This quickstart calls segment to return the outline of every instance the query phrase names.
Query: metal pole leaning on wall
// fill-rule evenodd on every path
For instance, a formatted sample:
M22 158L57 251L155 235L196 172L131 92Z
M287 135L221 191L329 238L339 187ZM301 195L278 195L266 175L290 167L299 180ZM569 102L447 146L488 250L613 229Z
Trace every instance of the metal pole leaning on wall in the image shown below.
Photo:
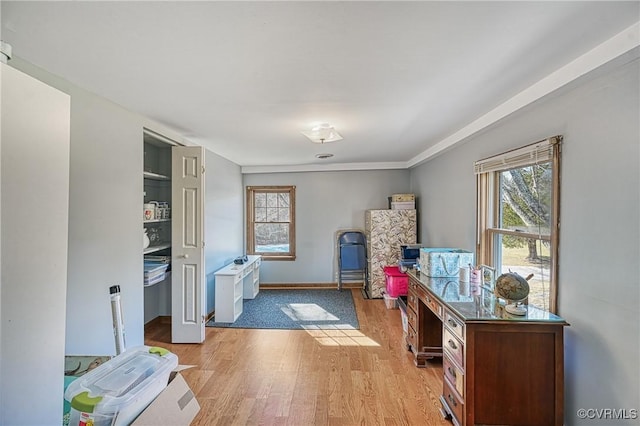
M125 351L125 337L124 324L121 304L120 289L119 285L110 286L111 305L116 352L116 356Z

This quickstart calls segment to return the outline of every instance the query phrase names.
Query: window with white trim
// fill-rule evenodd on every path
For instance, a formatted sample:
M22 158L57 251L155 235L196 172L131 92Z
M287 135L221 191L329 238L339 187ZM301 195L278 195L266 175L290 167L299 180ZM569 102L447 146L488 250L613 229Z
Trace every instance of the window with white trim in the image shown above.
M511 271L518 273L525 278L533 274L529 281L530 290L528 303L552 312L556 312L557 302L558 246L560 187L560 170L561 136L555 136L539 142L476 162L475 169L477 184L477 254L479 263L495 267L497 275Z

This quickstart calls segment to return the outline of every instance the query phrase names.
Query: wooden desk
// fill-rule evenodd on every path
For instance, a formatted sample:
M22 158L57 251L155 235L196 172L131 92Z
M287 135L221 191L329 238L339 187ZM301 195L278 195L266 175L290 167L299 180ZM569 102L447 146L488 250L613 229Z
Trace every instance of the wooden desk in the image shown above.
M506 313L502 306L491 292L468 283L459 283L457 278L430 278L409 270L409 290L407 298L408 331L406 341L407 347L414 355L416 367L425 367L429 359L442 358L443 373L443 391L440 397L443 416L450 417L454 425L464 426L479 425L562 425L564 391L563 327L568 325L562 318L529 305L527 315L519 317Z

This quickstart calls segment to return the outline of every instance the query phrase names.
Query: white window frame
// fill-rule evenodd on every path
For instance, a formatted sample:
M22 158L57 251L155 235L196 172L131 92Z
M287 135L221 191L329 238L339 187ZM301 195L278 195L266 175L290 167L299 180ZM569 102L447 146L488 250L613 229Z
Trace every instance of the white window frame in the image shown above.
M475 166L477 197L476 238L476 254L479 264L495 266L495 259L498 253L495 243L497 235L510 235L538 240L547 241L550 245L549 311L557 314L558 282L558 262L560 198L560 164L562 136L555 136L526 146L490 157L476 162ZM552 168L552 208L549 235L543 235L539 233L523 232L500 228L500 201L499 197L500 173L507 170L538 164L551 162Z

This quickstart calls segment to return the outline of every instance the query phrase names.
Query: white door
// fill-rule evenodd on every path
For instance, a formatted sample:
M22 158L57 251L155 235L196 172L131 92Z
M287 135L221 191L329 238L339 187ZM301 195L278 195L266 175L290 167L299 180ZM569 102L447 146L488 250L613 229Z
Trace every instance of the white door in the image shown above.
M205 337L205 307L206 299L204 273L203 227L204 205L204 151L202 147L187 147L177 146L172 148L172 294L172 343L202 343Z

